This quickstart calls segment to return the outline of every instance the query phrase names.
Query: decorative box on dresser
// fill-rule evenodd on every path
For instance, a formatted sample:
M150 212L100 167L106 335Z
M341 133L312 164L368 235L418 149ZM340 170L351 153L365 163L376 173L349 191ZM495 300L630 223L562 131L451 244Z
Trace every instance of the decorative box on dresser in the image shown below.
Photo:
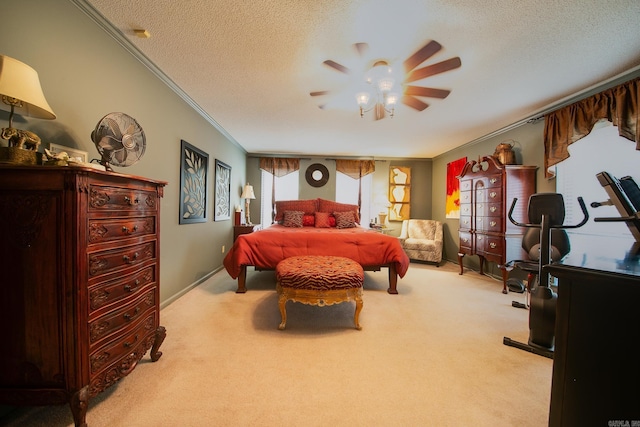
M484 260L495 262L502 271L503 293L507 293L506 283L508 276L508 272L504 265L511 260L527 258L521 247L524 229L511 223L508 218L508 213L514 198L519 199L512 215L515 220L522 223L528 222L528 202L530 195L534 194L536 189L536 166L503 165L494 156L486 156L467 162L458 178L460 183L460 213L458 262L461 276L463 272L463 256L468 255L477 255L480 260L480 273L484 274Z
M131 372L149 349L153 362L163 354L158 350L167 332L159 323L159 268L160 202L166 182L81 167L1 166L0 170L0 259L3 275L0 284L0 320L5 329L0 354L0 403L12 405L40 405L69 403L76 426L85 426L88 400Z

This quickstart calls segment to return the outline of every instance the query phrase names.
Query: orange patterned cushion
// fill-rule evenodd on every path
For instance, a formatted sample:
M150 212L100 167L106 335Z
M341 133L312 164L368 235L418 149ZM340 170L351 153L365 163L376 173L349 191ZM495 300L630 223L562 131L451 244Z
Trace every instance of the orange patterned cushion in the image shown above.
M344 257L328 256L296 256L287 258L279 262L276 268L276 276L280 286L299 289L322 290L348 289L362 287L364 280L364 274L362 266L353 260Z
M315 227L318 228L329 228L331 227L330 220L330 214L325 212L316 212L315 215Z
M355 222L359 224L360 223L358 206L353 204L346 204L319 198L318 201L318 207L317 211L322 212L327 212L331 213L340 212L345 212L350 211L354 212Z
M317 200L315 199L311 199L307 200L296 200L276 201L275 204L276 208L276 212L275 221L278 222L283 221L285 211L301 211L306 214L312 214L316 212Z

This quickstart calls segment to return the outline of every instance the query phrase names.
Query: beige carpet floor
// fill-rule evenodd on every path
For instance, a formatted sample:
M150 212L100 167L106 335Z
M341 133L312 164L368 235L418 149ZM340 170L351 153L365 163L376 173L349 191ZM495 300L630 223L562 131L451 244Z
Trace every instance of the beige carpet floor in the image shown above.
M353 327L354 302L324 307L287 302L287 330L278 330L279 318L274 272L248 272L248 293L235 295L236 283L222 270L161 311L161 323L168 329L161 359L153 364L147 354L132 374L91 401L87 419L89 427L186 426L543 426L548 422L552 367L552 360L501 344L504 336L527 342L527 311L510 306L513 299L523 300L520 294L503 295L501 282L468 270L460 277L457 264L447 263L441 267L412 263L407 274L398 284L399 295L387 295L387 272L366 272L363 310L360 317L361 332ZM0 426L71 426L73 422L68 405L48 407L19 408L0 418Z

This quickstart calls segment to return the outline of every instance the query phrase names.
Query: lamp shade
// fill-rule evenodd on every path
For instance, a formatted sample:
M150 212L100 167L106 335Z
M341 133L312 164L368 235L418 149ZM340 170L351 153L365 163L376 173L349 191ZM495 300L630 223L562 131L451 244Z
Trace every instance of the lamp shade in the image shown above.
M242 193L241 198L248 199L254 199L256 198L254 192L253 186L249 184L246 184L244 188Z
M12 105L14 108L14 112L20 115L46 119L55 119L56 116L47 102L45 98L40 84L38 75L36 71L28 65L8 56L0 55L0 95L2 98L0 105L0 109L7 111L12 111Z

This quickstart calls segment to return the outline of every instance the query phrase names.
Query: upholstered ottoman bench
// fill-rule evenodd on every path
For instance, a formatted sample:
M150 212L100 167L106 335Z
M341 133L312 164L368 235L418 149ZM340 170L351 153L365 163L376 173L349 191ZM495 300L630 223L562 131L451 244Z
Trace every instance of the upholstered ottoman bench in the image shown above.
M354 319L356 329L360 330L359 315L363 305L362 296L363 292L364 272L360 264L348 258L333 256L295 256L280 261L276 268L277 289L279 306L282 320L279 329L284 330L286 323L286 302L290 300L310 305L325 306L354 300L356 304Z

